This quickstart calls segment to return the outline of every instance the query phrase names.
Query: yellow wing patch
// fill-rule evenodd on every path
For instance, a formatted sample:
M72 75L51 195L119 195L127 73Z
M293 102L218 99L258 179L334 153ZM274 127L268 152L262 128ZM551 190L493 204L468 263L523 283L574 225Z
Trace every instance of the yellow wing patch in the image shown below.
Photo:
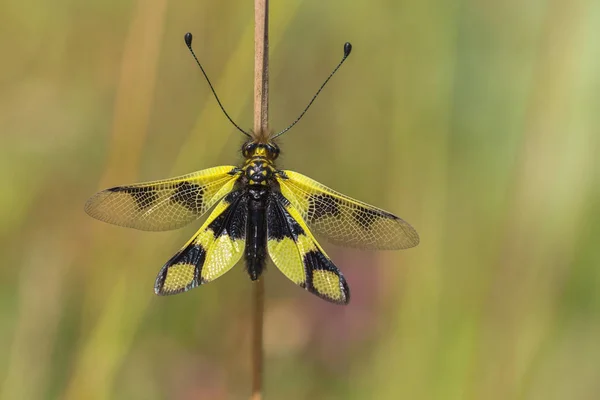
M334 272L326 270L313 270L312 284L315 290L325 298L332 299L336 302L342 302L344 297L343 292L338 289L342 286L341 277Z
M85 205L85 211L91 216L102 221L121 226L150 231L161 231L179 228L198 218L208 210L219 200L232 190L239 174L234 166L221 166L203 170L190 174L166 180L162 180L125 186L120 186L104 190L91 197Z
M298 211L302 217L315 232L324 236L334 243L353 247L369 249L403 249L416 246L419 242L419 237L415 229L405 221L394 215L383 210L351 198L333 190L306 176L295 172L286 170L277 178L280 185L281 192L292 204Z
M167 269L159 294L166 294L177 293L187 288L196 282L196 265L192 264L174 264Z
M276 193L270 198L267 208L267 249L272 260L284 275L297 284L314 294L328 301L341 304L348 304L350 297L349 288L343 276L314 238L299 212L281 193Z
M240 191L234 191L221 200L195 236L173 257L164 265L157 277L155 285L155 293L161 295L167 295L179 293L216 279L232 268L240 259L244 253L247 206L246 198L242 196Z

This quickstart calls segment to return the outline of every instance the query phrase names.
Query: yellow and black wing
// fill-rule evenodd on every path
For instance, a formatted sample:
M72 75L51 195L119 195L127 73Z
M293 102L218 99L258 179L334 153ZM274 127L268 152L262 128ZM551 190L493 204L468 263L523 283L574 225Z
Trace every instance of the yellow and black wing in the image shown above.
M347 304L350 299L349 288L344 277L315 239L298 211L291 202L280 193L275 192L270 196L267 206L267 247L269 255L274 263L283 274L295 283L316 295L328 301L340 304Z
M333 190L306 176L295 172L286 170L278 176L281 192L290 201L310 227L318 234L322 235L335 244L367 249L402 249L414 247L419 243L419 237L415 229L401 218L383 210L351 198Z
M159 295L169 295L179 293L216 279L232 268L240 259L244 253L246 232L246 223L248 210L247 199L239 189L230 193L222 199L196 234L184 247L163 266L157 277L155 284L155 293Z
M110 188L97 193L88 200L85 206L85 211L91 216L102 221L121 226L150 231L161 231L179 228L198 218L214 205L219 200L232 190L238 176L237 169L233 166L220 166L203 170L190 174L170 179Z

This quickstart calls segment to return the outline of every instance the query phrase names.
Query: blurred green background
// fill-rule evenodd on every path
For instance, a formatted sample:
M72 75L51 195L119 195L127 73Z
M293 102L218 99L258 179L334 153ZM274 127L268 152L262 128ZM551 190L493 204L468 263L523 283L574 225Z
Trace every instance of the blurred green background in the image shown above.
M299 171L342 192L394 212L413 224L422 236L419 247L401 252L367 252L324 246L348 278L353 297L349 307L332 306L296 287L271 266L266 274L265 399L600 399L600 171L598 157L600 112L600 4L597 0L465 1L422 0L333 2L289 0L271 3L271 125L275 131L292 122L340 58L345 40L354 43L353 54L299 125L282 137L282 167ZM252 128L253 8L252 1L77 1L3 0L0 6L0 179L0 247L0 399L245 399L250 393L250 281L241 264L216 282L182 295L160 298L153 294L153 282L161 266L200 226L199 222L178 232L148 233L103 224L84 215L83 202L99 188L177 175L212 166L239 162L242 138L221 113L183 41L183 33L193 31L195 49L232 117L245 128Z

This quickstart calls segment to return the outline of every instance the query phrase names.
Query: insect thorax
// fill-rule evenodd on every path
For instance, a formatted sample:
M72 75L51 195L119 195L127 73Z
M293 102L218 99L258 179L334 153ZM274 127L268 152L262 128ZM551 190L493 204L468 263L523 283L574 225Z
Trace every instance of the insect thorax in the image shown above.
M248 185L261 185L265 186L269 185L275 171L273 163L263 156L254 156L247 160L243 168L244 174L248 181Z

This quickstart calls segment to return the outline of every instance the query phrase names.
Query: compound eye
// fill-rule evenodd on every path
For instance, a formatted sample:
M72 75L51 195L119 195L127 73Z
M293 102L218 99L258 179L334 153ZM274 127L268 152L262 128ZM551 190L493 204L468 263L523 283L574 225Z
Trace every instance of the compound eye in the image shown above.
M256 148L256 143L252 142L249 142L244 145L242 150L243 156L248 157L253 153Z
M278 156L280 151L277 145L272 144L268 143L270 144L267 144L267 151L269 152L273 159L276 159Z

